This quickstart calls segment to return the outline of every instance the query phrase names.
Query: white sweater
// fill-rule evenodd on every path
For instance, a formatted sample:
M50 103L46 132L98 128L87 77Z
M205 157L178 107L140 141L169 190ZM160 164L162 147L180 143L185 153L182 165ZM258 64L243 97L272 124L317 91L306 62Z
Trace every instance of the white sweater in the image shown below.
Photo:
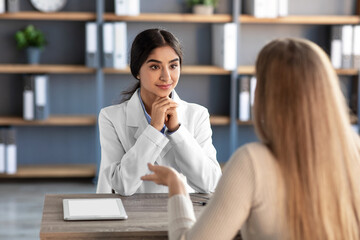
M284 211L283 196L283 181L281 176L279 167L273 155L265 145L258 143L252 143L244 146L237 150L226 165L222 177L212 198L196 222L191 201L183 195L176 195L170 198L168 203L169 219L169 235L170 239L191 239L222 240L231 239L241 230L242 239L261 239L272 240L285 238L286 230L285 224L281 224L284 217L280 213Z

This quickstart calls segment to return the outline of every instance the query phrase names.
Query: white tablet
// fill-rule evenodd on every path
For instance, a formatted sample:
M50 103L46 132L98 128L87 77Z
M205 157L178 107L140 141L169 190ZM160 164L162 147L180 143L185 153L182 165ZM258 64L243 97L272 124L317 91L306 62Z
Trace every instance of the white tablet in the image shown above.
M64 220L102 220L123 219L127 219L128 217L125 210L123 205L121 199L115 198L95 198L91 199L63 199L63 206Z

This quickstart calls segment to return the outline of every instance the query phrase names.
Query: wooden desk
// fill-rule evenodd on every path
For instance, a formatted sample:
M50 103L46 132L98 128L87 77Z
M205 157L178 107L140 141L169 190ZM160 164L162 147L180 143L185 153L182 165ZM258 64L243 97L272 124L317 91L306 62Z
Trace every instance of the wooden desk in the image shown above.
M125 197L113 194L51 194L45 196L42 220L40 232L40 239L88 239L86 240L96 239L167 239L167 229L168 221L167 208L168 194L136 194L129 197ZM81 221L63 221L63 213L62 200L66 198L121 198L128 216L128 220ZM203 194L191 194L192 201L204 201L204 199L196 196L208 196ZM204 206L194 204L194 209L197 217L204 208Z

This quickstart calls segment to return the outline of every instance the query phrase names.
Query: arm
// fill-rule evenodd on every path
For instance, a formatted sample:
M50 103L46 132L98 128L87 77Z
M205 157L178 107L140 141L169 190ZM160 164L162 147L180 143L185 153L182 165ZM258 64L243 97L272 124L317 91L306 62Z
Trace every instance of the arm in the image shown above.
M186 177L189 183L189 185L197 191L206 193L215 191L216 186L221 176L221 170L216 158L216 151L212 143L212 132L209 119L209 113L204 109L196 123L194 137L183 125L175 132L168 136L168 137L174 146L174 150L176 154L176 163L180 170Z
M99 126L100 134L101 152L102 156L99 177L98 192L110 192L112 188L122 195L133 195L142 183L140 177L148 172L146 164L149 162L154 163L157 158L164 147L167 144L168 140L165 136L151 126L147 126L138 138L133 146L126 153L121 142L119 139L113 124L105 111L101 111L99 117ZM102 186L107 184L109 189L100 188Z
M143 177L142 180L150 180L164 185L169 184L169 201L168 205L169 217L169 239L180 239L184 236L188 239L232 239L238 232L250 213L255 190L255 174L251 160L246 149L242 148L236 152L228 162L222 178L219 182L217 189L208 205L204 210L199 219L195 222L194 214L191 201L184 192L183 187L179 187L182 183L179 177L174 174L163 174L162 171L158 171L157 167L166 168L159 166L154 166L150 168L155 173ZM159 181L158 179L169 179ZM165 178L162 176L170 176Z

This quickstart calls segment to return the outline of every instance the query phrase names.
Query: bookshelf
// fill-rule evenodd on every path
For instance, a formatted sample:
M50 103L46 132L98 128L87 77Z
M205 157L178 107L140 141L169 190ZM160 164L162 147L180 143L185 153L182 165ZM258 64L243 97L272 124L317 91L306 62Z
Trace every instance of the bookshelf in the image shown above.
M135 30L140 30L145 27L156 27L160 25L173 26L183 26L185 33L190 34L197 29L191 26L201 25L200 31L208 31L210 25L214 23L225 23L234 22L241 26L239 35L244 34L243 25L254 27L273 24L284 26L289 25L325 25L348 24L360 24L360 17L356 15L351 16L339 15L297 15L271 19L261 19L240 13L241 0L226 0L228 8L210 16L198 15L187 13L175 13L163 12L149 11L142 13L138 16L118 16L113 13L113 5L103 0L93 0L83 5L90 5L96 2L96 9L83 11L70 9L62 12L48 13L35 12L27 9L18 13L10 13L0 14L0 22L18 22L31 23L31 21L42 22L49 24L56 22L64 22L64 24L71 24L71 22L84 23L88 21L96 21L99 27L106 21L124 21L130 23L129 39L135 35ZM205 62L190 62L182 67L181 74L186 78L194 78L198 81L209 76L221 82L226 82L230 89L228 99L218 100L228 102L229 114L223 114L213 113L210 117L211 126L230 129L229 138L230 144L233 140L236 144L229 149L230 155L236 146L240 134L238 128L247 127L252 127L252 121L242 122L237 119L237 75L250 75L255 73L254 65L241 65L239 58L237 71L228 71ZM103 88L106 82L125 81L131 77L129 67L121 70L109 68L87 68L84 63L57 63L49 63L36 65L0 63L0 75L17 75L29 73L45 73L59 76L63 75L84 78L83 75L95 78L95 85L92 80L83 80L84 87L88 84L94 84L97 97L96 104L103 107L99 101L109 91ZM45 121L24 121L20 116L0 116L0 125L26 128L39 127L43 129L57 127L69 127L80 128L89 127L96 130L98 107L93 113L81 115L77 113L64 115L53 115ZM78 164L74 162L68 165L37 165L35 161L33 165L20 165L17 174L9 176L1 174L0 178L29 178L54 177L94 177L96 173L96 164ZM340 75L350 77L359 77L359 71L355 69L339 69L335 71ZM351 123L357 123L357 116L351 116ZM64 79L62 85L70 84L72 80ZM228 139L220 139L225 149ZM153 3L142 1L141 5L149 6ZM203 94L209 94L210 89L206 89ZM207 36L196 36L209 40ZM176 30L175 35L182 37ZM106 4L106 9L100 6ZM65 41L68 37L62 37ZM89 143L94 139L88 139ZM244 57L240 54L240 58ZM171 28L166 28L171 31Z

